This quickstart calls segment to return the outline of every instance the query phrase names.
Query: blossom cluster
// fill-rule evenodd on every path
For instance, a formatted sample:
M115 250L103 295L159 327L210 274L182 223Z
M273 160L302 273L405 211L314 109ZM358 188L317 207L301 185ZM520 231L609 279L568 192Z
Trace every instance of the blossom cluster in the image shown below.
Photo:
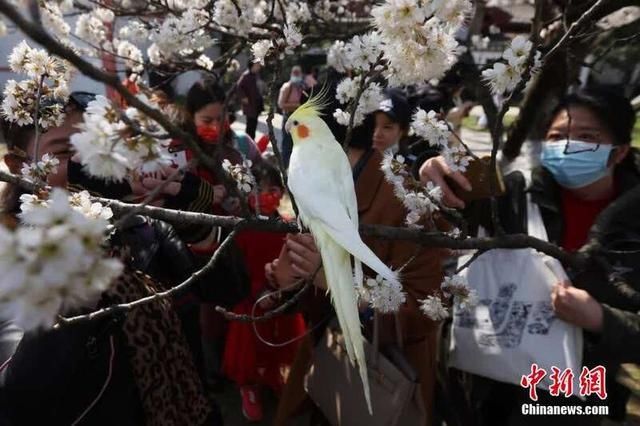
M80 14L77 19L74 33L79 39L84 41L94 48L103 48L110 50L108 35L109 31L109 27L113 22L115 18L115 14L110 9L99 7L87 13Z
M384 314L397 312L402 304L406 302L406 294L403 290L401 284L391 282L378 275L374 278L364 277L364 282L355 282L356 289L361 300L369 304L374 309L379 312Z
M227 159L225 159L222 164L223 170L236 182L238 190L244 193L250 193L256 185L256 181L255 178L251 172L252 162L249 160L245 160L240 164L233 164Z
M71 28L69 24L65 21L63 13L70 11L73 7L73 1L64 1L59 3L55 2L41 2L40 4L43 27L47 29L53 35L64 44L69 44L68 38L70 34Z
M372 9L371 13L375 27L379 33L387 66L385 76L392 86L409 85L440 78L456 61L461 50L455 36L466 18L471 8L470 0L422 0L388 0Z
M427 113L424 109L418 108L412 117L411 126L411 131L416 135L428 142L430 146L438 149L452 171L457 171L464 172L471 161L472 157L468 155L467 149L459 144L455 144L450 140L452 135L448 125L444 120L438 119L436 112L432 110Z
M45 129L51 127L59 126L64 118L64 106L70 94L68 86L70 75L69 67L65 61L51 56L43 49L32 48L23 40L12 51L9 57L9 67L13 72L26 74L28 78L19 82L12 79L6 83L2 105L2 113L7 120L20 126L33 125L37 117L39 126ZM39 92L40 100L36 101Z
M171 156L168 151L169 142L162 128L153 120L144 115L137 109L130 107L124 111L124 117L104 96L97 96L95 100L90 102L83 116L84 122L78 126L81 131L72 135L70 141L85 169L91 175L111 180L120 181L133 171L150 172L171 164ZM137 97L149 105L157 107L142 94Z
M404 159L401 155L394 156L389 150L385 154L381 164L381 168L387 181L393 186L395 195L401 200L408 212L405 221L408 226L419 229L423 228L425 220L430 217L431 214L439 209L443 194L441 188L429 182L426 186L415 180L409 171Z
M367 115L376 110L384 99L383 88L379 83L365 83L365 86L358 101L354 114L353 121L354 125L356 126L362 123ZM343 104L349 104L356 101L357 95L360 89L362 77L360 76L353 78L345 78L337 87L336 98ZM348 126L351 119L351 113L338 107L333 114L337 122L342 125Z
M492 67L487 69L482 72L483 77L488 83L494 95L502 96L514 91L522 79L527 67L533 46L532 42L523 36L517 36L512 40L510 45L503 53L502 57L503 61L498 61L494 63ZM541 53L536 51L533 57L533 64L530 72L532 76L537 72L541 66Z
M57 173L57 167L59 164L59 160L55 157L47 153L45 153L39 161L30 163L24 163L21 169L21 175L25 178L33 182L45 183L48 175Z
M373 81L377 74L383 75L391 87L418 84L441 77L457 60L460 50L455 34L463 23L470 8L469 0L433 1L399 0L389 0L372 8L371 13L373 18L374 30L362 36L355 36L347 42L336 41L331 48L327 57L328 64L340 72L352 71L357 77L345 79L338 87L337 99L343 104L354 102L361 82L364 77L366 89L359 101L353 119L355 125L360 124L367 113L374 111L377 107L376 101L381 101L381 88ZM335 111L334 116L338 123L346 125L351 121L350 113L340 108Z
M167 17L151 32L149 37L152 42L151 46L146 50L151 64L158 65L173 60L179 60L194 56L200 56L205 49L213 44L214 40L207 29L211 16L206 10L194 6L179 14ZM216 2L217 5L225 2Z
M90 308L94 306L100 295L121 272L123 267L119 260L105 257L103 246L108 223L104 218L108 213L91 217L83 215L78 206L72 206L66 191L54 188L48 200L37 203L32 200L33 196L23 197L21 224L14 231L0 225L0 309L14 319L19 326L26 330L53 326L57 315L76 308Z
M420 301L420 308L425 315L434 321L439 321L448 318L450 313L447 304L453 304L457 309L466 310L473 308L478 302L477 292L470 288L465 278L460 275L453 275L451 276L446 276L441 284L440 290Z

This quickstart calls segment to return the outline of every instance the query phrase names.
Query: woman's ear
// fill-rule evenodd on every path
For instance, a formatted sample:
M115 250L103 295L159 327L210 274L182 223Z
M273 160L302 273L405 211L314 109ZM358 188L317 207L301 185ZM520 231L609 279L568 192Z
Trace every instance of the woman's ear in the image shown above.
M613 166L619 164L625 159L628 154L630 150L630 145L628 144L623 144L625 145L621 145L617 146L613 153L612 162Z

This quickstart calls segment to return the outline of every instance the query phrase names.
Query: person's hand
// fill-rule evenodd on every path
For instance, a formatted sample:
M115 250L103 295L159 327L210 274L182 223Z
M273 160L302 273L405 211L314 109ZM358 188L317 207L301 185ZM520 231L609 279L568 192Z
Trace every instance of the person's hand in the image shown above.
M603 309L601 304L597 301L586 291L572 286L568 282L563 282L555 285L552 291L551 298L552 305L558 318L589 331L598 333L602 331L603 321Z
M294 235L289 235L285 243L287 247L288 253L291 259L291 267L295 275L300 279L311 279L320 266L322 262L321 256L315 244L314 237L310 234L296 234Z
M452 171L442 156L438 156L429 159L424 162L420 168L419 173L421 182L425 184L431 182L441 188L443 192L443 201L446 206L456 208L465 208L465 202L457 197L449 185L445 182L445 176L449 177L459 184L463 188L468 191L472 190L471 184L462 173Z
M265 276L268 282L272 287L276 287L277 285L277 280L275 272L278 266L279 260L280 259L275 259L274 261L269 263L265 264Z
M166 195L175 196L180 192L182 185L181 181L184 175L175 171L178 169L171 167L165 167L155 172L147 173L142 176L141 183L148 193L163 185L164 185L159 193L162 195ZM170 180L169 182L165 184L166 180Z

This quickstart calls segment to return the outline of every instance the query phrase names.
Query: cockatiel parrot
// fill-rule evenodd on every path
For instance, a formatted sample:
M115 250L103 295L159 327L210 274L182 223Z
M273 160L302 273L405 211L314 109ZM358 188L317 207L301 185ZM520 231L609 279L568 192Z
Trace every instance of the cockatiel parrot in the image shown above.
M390 282L399 283L398 275L384 264L362 241L358 231L359 223L356 197L351 166L345 153L320 115L322 93L301 105L287 120L284 129L292 135L293 147L288 173L288 183L299 210L299 219L311 232L321 255L326 281L343 335L347 353L352 363L357 362L364 387L365 397L370 413L372 413L370 394L359 314L357 294L353 279L361 283L363 279L362 262ZM352 269L351 255L354 259Z

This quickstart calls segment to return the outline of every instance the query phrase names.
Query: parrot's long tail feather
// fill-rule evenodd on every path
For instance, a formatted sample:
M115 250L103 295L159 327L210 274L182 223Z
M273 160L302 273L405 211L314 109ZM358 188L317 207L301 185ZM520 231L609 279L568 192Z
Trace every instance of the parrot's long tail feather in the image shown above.
M332 297L333 304L343 333L347 353L352 363L357 363L364 390L365 398L370 414L372 414L372 409L367 369L363 343L364 339L362 333L358 307L357 295L353 283L353 277L350 254L339 245L327 234L321 231L314 233L321 253L327 284Z
M356 230L347 232L330 229L329 232L336 242L353 255L356 260L363 263L387 280L394 283L401 283L397 273L393 271L379 259L373 251L361 240L360 236Z

